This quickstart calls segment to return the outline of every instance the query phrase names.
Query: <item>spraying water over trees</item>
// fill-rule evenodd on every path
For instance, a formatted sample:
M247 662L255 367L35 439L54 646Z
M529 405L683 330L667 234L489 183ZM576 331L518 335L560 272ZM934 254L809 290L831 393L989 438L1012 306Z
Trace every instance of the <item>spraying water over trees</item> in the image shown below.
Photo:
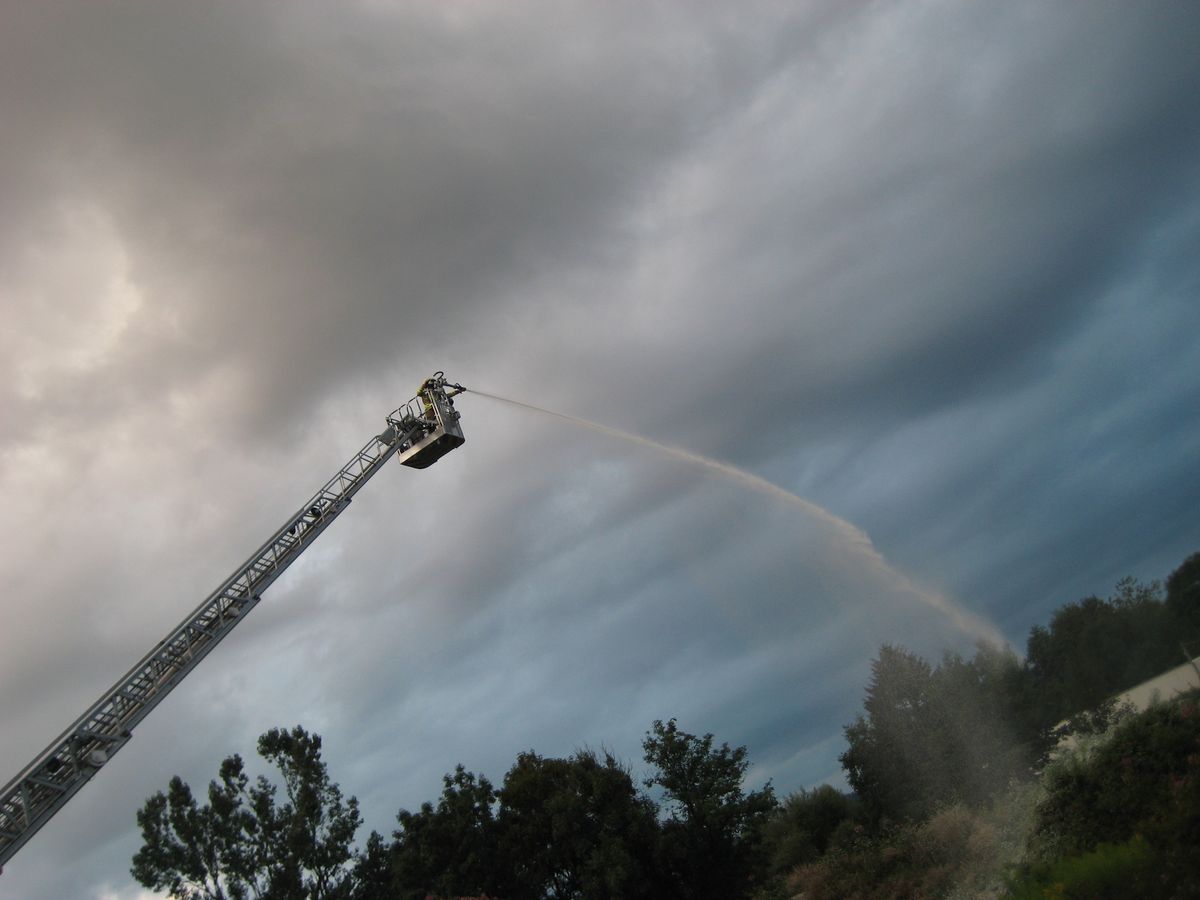
M868 534L856 526L819 505L761 477L728 463L610 426L472 388L466 388L470 393L565 421L613 437L637 444L675 459L721 475L745 488L786 503L828 527L838 541L894 588L910 595L947 617L960 631L999 647L1007 646L1005 640L997 627L985 619L965 609L948 597L921 587L887 561L874 545Z

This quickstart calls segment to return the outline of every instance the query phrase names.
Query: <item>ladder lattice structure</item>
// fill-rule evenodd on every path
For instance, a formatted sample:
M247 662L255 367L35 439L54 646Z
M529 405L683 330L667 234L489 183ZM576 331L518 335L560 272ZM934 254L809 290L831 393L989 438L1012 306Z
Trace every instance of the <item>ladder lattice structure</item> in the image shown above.
M401 461L420 468L430 464L429 451L434 450L434 457L463 442L453 407L445 392L445 379L436 377L423 385L422 393L387 417L388 429L368 442L239 568L0 792L0 868L41 827L131 738L131 730L258 604L262 592L346 509L355 493L399 450Z

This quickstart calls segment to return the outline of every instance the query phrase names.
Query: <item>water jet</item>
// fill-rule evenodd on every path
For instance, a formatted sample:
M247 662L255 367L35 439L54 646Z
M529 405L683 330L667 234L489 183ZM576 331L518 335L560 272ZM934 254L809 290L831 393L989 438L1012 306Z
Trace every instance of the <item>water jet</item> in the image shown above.
M966 609L945 595L923 588L889 562L879 551L865 531L820 505L759 476L723 461L611 426L472 388L463 388L466 392L564 421L574 425L629 442L724 477L744 488L792 506L826 526L839 541L894 588L913 597L947 618L962 632L1000 648L1007 647L1007 642L997 627L983 617Z

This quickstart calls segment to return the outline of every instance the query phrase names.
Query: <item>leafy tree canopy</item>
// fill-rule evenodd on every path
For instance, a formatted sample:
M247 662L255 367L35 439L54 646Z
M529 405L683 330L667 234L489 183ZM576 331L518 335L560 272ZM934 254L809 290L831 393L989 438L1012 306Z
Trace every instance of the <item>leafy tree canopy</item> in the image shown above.
M936 668L904 649L885 644L873 664L863 714L845 729L848 747L840 758L850 783L875 821L927 818L937 808L960 802L978 805L1013 779L1027 775L1033 757L1033 731L1021 712L1022 679L1020 663L1012 653L981 645L972 661L949 653Z
M1200 646L1191 646L1200 643L1200 551L1189 556L1167 579L1167 597L1166 602L1173 621L1181 632L1176 636L1189 644L1193 656L1200 652Z
M771 785L747 794L742 788L748 763L746 747L714 746L713 735L696 736L680 730L675 720L654 722L643 743L646 762L656 770L645 786L661 788L667 804L668 818L662 829L660 867L668 874L678 896L691 898L742 897L750 892L752 874L761 867L762 831L776 803Z
M772 872L780 877L798 866L816 859L829 849L835 833L844 823L853 819L859 812L859 800L828 785L821 785L811 790L801 790L786 797L767 824L765 835Z
M1060 607L1054 614L1048 627L1034 626L1027 643L1027 662L1032 681L1032 699L1044 728L1076 713L1095 707L1108 698L1182 662L1176 624L1164 600L1160 582L1141 583L1129 577L1118 583L1116 593L1107 601L1093 596Z
M321 739L298 726L289 732L275 728L259 737L258 753L281 772L284 802L277 802L278 786L261 776L251 785L240 756L234 755L221 762L218 779L208 785L208 802L199 806L189 786L177 776L171 779L166 794L160 792L150 797L137 815L144 843L133 859L132 874L144 886L183 900L247 900L283 900L298 897L325 900L348 897L352 886L353 837L361 821L355 797L344 802L339 787L330 780L320 753Z
M505 881L498 871L498 826L494 813L497 792L486 778L476 776L459 765L453 775L444 775L442 796L436 805L426 801L416 813L402 809L397 816L401 828L394 833L393 864L397 897L422 899L428 894L443 896L463 896L497 892Z
M507 774L500 795L501 849L513 866L511 898L629 898L653 896L655 823L654 805L639 793L628 771L610 755L583 750L566 759L546 759L532 752L523 753Z

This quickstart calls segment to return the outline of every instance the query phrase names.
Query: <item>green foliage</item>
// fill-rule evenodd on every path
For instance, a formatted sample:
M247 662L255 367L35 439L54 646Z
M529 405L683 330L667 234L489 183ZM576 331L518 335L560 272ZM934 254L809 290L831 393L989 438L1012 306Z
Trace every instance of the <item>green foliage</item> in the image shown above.
M949 654L935 670L921 658L898 647L884 645L872 667L872 676L864 706L866 713L845 729L848 747L841 757L849 782L864 803L871 821L923 820L938 808L956 803L981 804L1015 778L1028 777L1033 735L1020 716L1020 664L1013 654L982 645L969 662Z
M137 821L142 831L144 845L133 858L132 875L145 887L166 891L175 898L244 898L257 883L253 858L257 840L257 822L240 806L247 782L240 756L226 759L221 768L221 781L209 785L209 803L203 807L198 806L189 786L176 776L171 779L166 794L159 792L149 798L137 815Z
M372 831L369 836L364 849L355 862L353 873L353 888L349 900L393 900L395 894L393 890L392 853L389 846L378 832Z
M1191 555L1168 577L1166 605L1173 624L1178 630L1177 639L1189 643L1193 642L1200 643L1200 552Z
M819 859L794 869L788 881L789 889L813 900L842 900L846 898L942 898L954 888L966 889L968 896L982 896L995 877L999 850L998 830L977 813L958 805L938 811L926 823L891 826L874 832L847 820L834 838L827 853Z
M1147 841L1155 848L1160 884L1171 886L1177 897L1200 897L1200 855L1195 851L1200 845L1200 741L1193 749L1171 774L1168 793L1163 806L1144 820L1140 828ZM1180 716L1190 723L1200 716L1195 693L1179 704Z
M566 897L611 898L654 896L651 886L656 825L654 805L639 794L628 771L607 753L601 758L592 751L581 751L567 759L547 759L530 752L521 754L506 776L500 796L501 853L512 869L511 882L504 896L514 898Z
M544 758L531 751L520 755L497 792L487 780L459 768L446 778L439 804L424 803L417 813L401 810L391 854L392 895L403 898L452 897L487 894L518 900L541 898L733 897L748 895L758 870L762 828L775 802L770 787L746 795L741 787L747 764L745 748L714 747L711 734L701 738L680 731L674 722L656 722L645 743L647 760L656 772L646 785L658 785L671 808L661 822L657 805L639 791L628 770L610 755L583 750L566 759Z
M503 878L498 872L499 827L493 811L497 796L490 782L469 772L459 765L453 775L444 775L442 796L436 807L426 801L417 813L401 810L397 817L401 827L395 834L393 849L394 888L398 897L422 900L426 895L455 896L495 892L502 886Z
M826 852L835 833L841 824L857 816L861 804L857 799L828 785L822 785L810 791L802 790L786 797L766 823L764 839L771 872L777 876L786 874L799 865L814 860Z
M1125 900L1130 897L1173 896L1159 892L1162 886L1156 876L1156 862L1154 853L1142 838L1136 837L1120 844L1101 843L1087 853L1057 860L1030 868L1009 882L1007 897L1011 900L1043 900L1047 898L1069 898L1073 900Z
M1039 805L1030 847L1040 857L1088 852L1101 843L1122 843L1164 821L1164 811L1177 809L1182 818L1176 824L1181 827L1195 827L1177 799L1196 789L1193 784L1200 776L1200 715L1196 714L1196 693L1177 701L1160 704L1117 725L1108 740L1088 752L1068 754L1046 770L1046 797ZM1162 836L1168 841L1173 840L1167 831Z
M460 766L444 778L441 799L400 813L392 843L373 832L360 855L350 845L360 820L355 799L344 801L320 759L320 738L297 729L264 733L258 752L279 770L283 781L248 780L240 756L224 760L202 806L178 777L137 814L145 843L133 860L133 874L144 886L190 900L287 900L301 897L355 900L479 896L524 900L547 898L791 898L998 898L1007 882L1014 897L1200 896L1200 715L1195 694L1128 717L1106 698L1174 665L1182 638L1200 639L1200 552L1188 558L1161 586L1125 579L1110 599L1087 598L1058 610L1047 627L1032 629L1027 660L983 644L969 660L949 653L935 666L899 647L884 646L873 663L862 715L845 729L848 747L841 758L855 795L826 786L793 794L777 805L771 785L746 793L747 750L681 731L675 720L654 722L642 745L659 808L611 755L582 751L561 760L523 752L498 789ZM1066 717L1075 750L1061 752L1033 782L1031 767L1059 735L1054 726Z
M688 898L732 898L748 896L754 887L753 878L764 867L761 853L763 829L776 803L771 785L746 795L742 786L748 764L746 747L714 746L713 735L695 736L679 729L674 718L665 724L655 720L643 743L646 762L656 770L645 786L660 788L667 803L667 818L662 824L659 865L672 886L672 895Z
M1200 845L1200 715L1195 691L1188 695L1131 716L1053 762L1044 775L1044 797L1038 805L1029 843L1031 862L1012 883L1013 896L1114 897L1137 896L1200 897L1200 861L1194 849Z
M1194 554L1170 576L1165 601L1160 583L1123 579L1110 599L1086 598L1057 609L1048 627L1033 627L1023 665L1012 653L981 644L970 661L949 653L936 668L903 648L885 645L874 662L862 715L845 729L847 749L841 758L849 783L863 800L872 823L925 819L936 809L958 802L980 807L1014 780L1025 779L1063 735L1096 733L1108 727L1117 711L1109 698L1176 665L1181 657L1178 637L1194 624L1200 637L1200 554Z
M344 803L338 786L330 781L320 754L321 739L297 726L290 732L274 729L259 738L258 753L280 770L287 802L277 806L278 787L262 776L251 786L241 758L235 754L222 762L218 780L209 784L208 803L200 807L188 786L177 776L170 781L167 794L159 792L149 798L137 816L144 843L133 859L132 874L144 887L167 891L171 897L241 900L250 896L264 900L303 897L321 900L350 896L352 843L360 818L354 797Z
M1159 582L1144 584L1128 578L1118 583L1116 594L1107 601L1092 596L1063 606L1053 614L1049 627L1034 626L1028 639L1027 661L1030 677L1029 704L1044 729L1071 715L1097 707L1107 699L1182 662L1175 624L1164 600Z
M1193 555L1168 578L1165 601L1161 585L1124 579L1108 601L1091 597L1058 609L1048 627L1032 629L1025 663L1009 653L981 646L970 661L948 654L936 668L900 647L884 646L874 664L862 715L846 729L847 749L842 758L848 780L864 804L864 821L844 820L822 855L787 828L780 860L808 860L793 871L791 887L812 896L933 896L944 890L961 897L996 891L998 871L1016 864L1026 846L1041 869L1027 871L1028 887L1066 891L1063 896L1101 896L1105 877L1132 879L1151 853L1156 880L1150 895L1200 896L1200 867L1193 849L1200 844L1200 741L1191 712L1194 702L1164 706L1127 720L1110 697L1172 667L1179 660L1180 636L1200 633L1200 554ZM969 830L976 842L994 845L991 855L965 852L952 838L955 830L937 832L949 809L967 810L984 825ZM1047 767L1041 786L1025 786L1034 763L1065 733L1074 736L1076 752L1062 755Z
M930 706L931 668L923 659L900 648L885 644L873 664L865 705L866 714L845 729L848 748L840 757L851 786L863 801L873 819L893 818L898 819L919 816L932 801L930 793L934 788L933 767L927 763L932 727Z
M566 759L544 758L531 751L520 755L497 792L488 781L458 768L453 776L446 776L442 798L436 806L426 802L416 814L402 810L392 850L393 892L404 899L489 893L511 898L584 897L737 896L749 889L749 863L766 815L774 803L770 788L746 796L740 784L747 764L745 748L714 747L711 734L700 739L658 722L646 743L647 759L658 771L648 784L659 784L672 806L670 818L660 824L656 805L638 791L628 771L611 756L583 750ZM664 878L663 860L672 865Z
M356 798L343 802L340 788L330 780L320 754L321 738L297 726L290 731L272 729L258 739L258 754L278 768L282 776L286 802L277 809L265 804L258 812L260 821L264 824L269 846L268 869L273 887L284 896L303 896L313 900L346 896L350 883L348 866L353 856L353 839L361 821ZM264 779L260 779L260 792L268 787ZM274 786L269 786L271 797L275 794Z

